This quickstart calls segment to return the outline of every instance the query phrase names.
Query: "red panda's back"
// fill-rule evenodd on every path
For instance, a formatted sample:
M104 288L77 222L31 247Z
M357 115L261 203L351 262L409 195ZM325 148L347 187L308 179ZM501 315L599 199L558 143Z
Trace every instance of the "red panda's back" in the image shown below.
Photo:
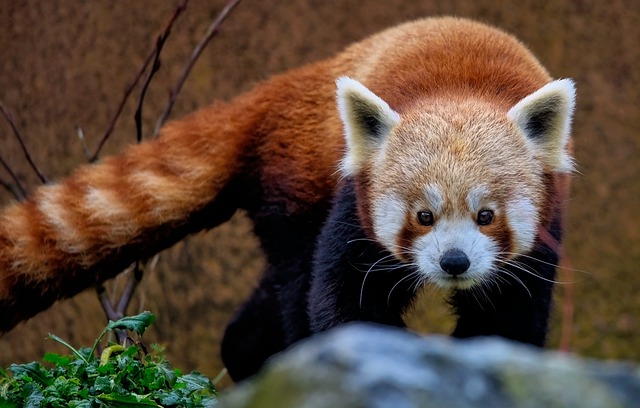
M385 30L351 46L333 58L276 76L253 91L262 100L266 114L257 139L257 156L264 158L260 172L266 198L286 207L288 212L305 212L307 206L329 198L338 180L338 163L344 152L343 132L335 100L335 80L341 76L349 76L361 82L401 113L422 99L479 97L495 103L496 107L505 112L521 99L551 80L547 72L526 47L514 37L495 28L465 19L447 17L422 19Z

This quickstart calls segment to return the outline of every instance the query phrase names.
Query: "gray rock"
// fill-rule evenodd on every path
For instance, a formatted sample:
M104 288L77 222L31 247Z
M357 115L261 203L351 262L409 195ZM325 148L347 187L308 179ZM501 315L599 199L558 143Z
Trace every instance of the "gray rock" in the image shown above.
M418 407L576 407L640 407L640 368L631 364L598 362L552 351L545 351L497 338L482 338L458 340L442 336L423 337L398 329L359 323L346 325L304 341L273 359L257 377L240 385L222 397L219 406L230 408L250 407L309 408L332 407L403 408Z

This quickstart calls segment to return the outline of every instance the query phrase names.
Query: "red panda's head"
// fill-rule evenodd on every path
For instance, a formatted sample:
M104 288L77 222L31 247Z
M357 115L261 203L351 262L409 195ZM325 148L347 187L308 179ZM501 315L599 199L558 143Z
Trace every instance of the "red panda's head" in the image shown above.
M397 113L388 104L357 81L344 77L338 80L338 106L345 129L347 150L341 165L342 174L356 180L359 214L364 228L373 238L402 262L413 264L425 279L439 286L462 289L490 280L499 264L531 251L541 224L552 210L551 183L555 174L571 172L573 165L568 149L570 126L574 103L574 86L571 80L554 81L526 97L506 111L487 101L471 97L456 97L421 100Z

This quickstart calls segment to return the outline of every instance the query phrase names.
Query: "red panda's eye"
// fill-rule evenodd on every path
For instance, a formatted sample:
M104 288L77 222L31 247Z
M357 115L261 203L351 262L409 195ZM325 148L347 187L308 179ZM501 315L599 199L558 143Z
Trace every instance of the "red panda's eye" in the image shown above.
M425 226L429 226L433 225L434 221L434 217L431 211L418 211L417 216L419 223Z
M478 213L477 218L477 224L480 225L489 225L493 220L494 215L493 211L489 210L482 210Z

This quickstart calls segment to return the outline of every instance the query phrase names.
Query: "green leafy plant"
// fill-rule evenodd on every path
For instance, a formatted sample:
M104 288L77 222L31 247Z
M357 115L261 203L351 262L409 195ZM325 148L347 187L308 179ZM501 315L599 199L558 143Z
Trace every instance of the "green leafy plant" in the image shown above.
M158 349L153 353L147 353L143 345L135 344L127 346L119 344L108 344L98 358L95 353L101 340L108 331L119 330L133 331L140 335L155 321L155 316L148 311L135 316L126 317L109 323L90 348L76 349L57 336L50 334L50 338L64 345L71 351L70 355L46 353L43 360L53 366L49 368L37 362L18 365L14 364L6 371L0 369L0 407L75 407L79 408L100 407L206 407L215 405L217 392L210 379L197 372L184 375L177 369L172 368Z

